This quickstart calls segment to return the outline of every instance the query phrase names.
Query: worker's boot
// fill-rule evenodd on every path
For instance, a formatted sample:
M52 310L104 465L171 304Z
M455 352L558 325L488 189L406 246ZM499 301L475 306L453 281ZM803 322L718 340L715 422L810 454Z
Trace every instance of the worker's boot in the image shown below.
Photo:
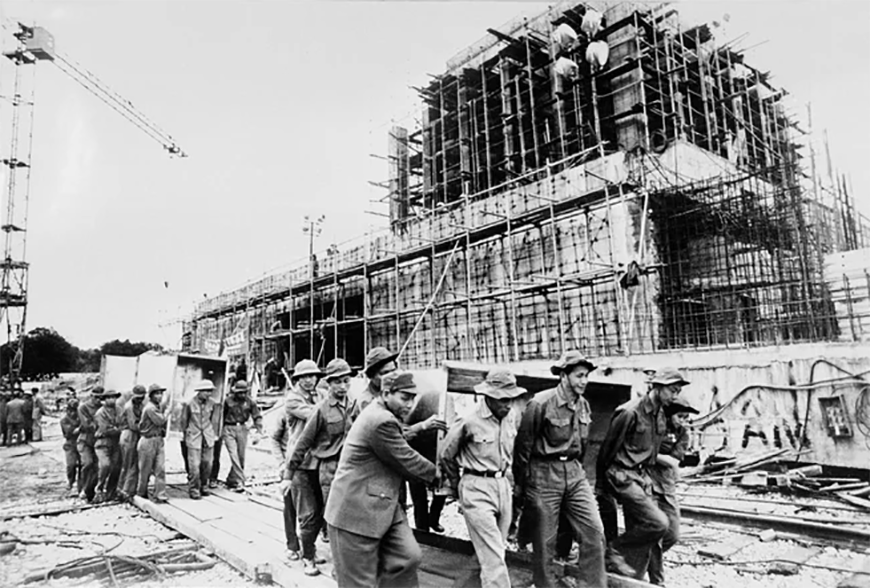
M315 561L311 559L303 559L303 571L305 575L310 576L316 576L320 574L319 570L316 566Z

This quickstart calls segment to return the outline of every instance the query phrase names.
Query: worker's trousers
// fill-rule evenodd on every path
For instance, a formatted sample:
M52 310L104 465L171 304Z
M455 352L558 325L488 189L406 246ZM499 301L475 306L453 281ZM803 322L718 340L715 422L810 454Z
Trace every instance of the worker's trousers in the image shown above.
M512 515L512 489L508 478L490 478L466 474L460 479L459 492L460 502L472 544L481 567L480 578L482 588L505 588L510 586L510 579L505 558L506 542Z
M101 493L108 499L114 495L117 489L121 470L121 455L120 444L117 439L101 438L96 441L95 446L95 451L98 463L98 479L97 490Z
M609 488L623 508L625 532L612 542L611 546L623 556L628 564L635 569L637 579L642 579L647 571L652 549L664 536L670 525L668 518L656 503L651 492L651 484L647 475L637 470L626 469L612 464L606 471L606 477Z
M326 459L320 461L318 469L318 478L321 491L321 503L324 507L328 499L330 488L336 472L339 460L339 456L337 455L333 458Z
M285 537L287 549L294 551L299 551L300 547L299 540L297 533L297 515L295 505L293 501L293 495L292 491L288 491L284 496L284 506L283 510Z
M121 484L123 492L130 497L136 493L138 486L139 467L138 464L138 443L140 435L138 431L127 429L121 433L120 441L122 456Z
M648 568L649 580L651 584L664 585L663 560L663 554L671 548L679 541L680 531L680 513L678 500L674 494L660 494L654 491L654 497L659 507L668 519L668 528L660 541L652 545Z
M82 468L79 474L81 478L82 491L88 500L93 500L97 485L97 454L94 450L94 446L79 441L77 447L82 464Z
M32 421L32 441L42 441L43 439L42 422L41 417Z
M419 585L417 571L422 558L422 552L407 522L403 509L397 506L393 521L384 536L377 538L363 536L328 525L328 533L333 556L336 584L342 588L376 587L381 588L415 588Z
M564 512L579 546L576 580L579 587L588 588L598 588L607 585L604 557L605 551L604 531L593 492L579 460L559 461L532 458L527 481L527 508L533 509L536 522L533 535L534 563L533 567L534 583L538 588L551 587L556 584L553 562L560 512Z
M188 465L188 489L190 497L199 497L203 490L207 488L208 480L212 465L213 447L206 444L205 440L201 440L198 446L187 445Z
M421 482L409 481L408 483L409 491L413 505L414 517L414 526L418 529L428 531L433 527L439 524L441 513L446 502L446 496L436 494L432 496L431 506L428 500L429 499L427 485Z
M225 425L222 434L223 443L231 462L231 469L227 477L227 487L244 487L245 483L245 457L248 433L247 425L239 424L237 425Z
M82 476L80 475L81 463L79 453L74 442L66 442L63 447L65 456L66 472L69 487L72 489L75 484L78 492L82 491Z
M7 431L6 431L9 444L22 444L26 442L25 426L23 422L7 422ZM13 442L13 437L16 440Z
M165 477L165 446L163 437L140 437L137 446L138 468L137 494L144 498L148 498L147 490L149 479L153 472L155 481L154 488L154 497L161 500L167 500Z
M299 537L302 547L302 558L307 559L314 559L316 553L315 542L323 522L323 501L317 470L304 470L300 469L294 473L291 483L291 489L292 497L296 510L299 529Z

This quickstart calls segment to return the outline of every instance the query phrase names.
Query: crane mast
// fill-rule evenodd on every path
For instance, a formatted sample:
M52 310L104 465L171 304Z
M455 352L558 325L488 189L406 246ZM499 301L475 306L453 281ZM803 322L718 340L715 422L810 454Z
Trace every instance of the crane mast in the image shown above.
M35 65L42 60L53 63L56 67L160 145L173 157L188 157L172 137L144 115L130 102L111 89L83 66L55 49L53 35L43 27L15 23L16 48L2 53L14 66L12 92L9 98L12 109L8 151L0 160L5 169L0 228L3 233L3 256L0 260L0 331L5 327L8 348L15 351L8 364L7 373L0 376L18 380L23 363L28 295L29 264L26 260L27 215L30 196L31 162L33 139ZM0 371L5 366L0 361Z

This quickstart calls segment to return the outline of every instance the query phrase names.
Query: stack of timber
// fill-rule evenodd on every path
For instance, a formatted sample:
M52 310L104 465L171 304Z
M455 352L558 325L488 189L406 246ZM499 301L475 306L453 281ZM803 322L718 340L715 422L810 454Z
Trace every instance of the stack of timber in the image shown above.
M870 341L870 248L832 254L825 256L824 273L825 281L835 306L841 341Z

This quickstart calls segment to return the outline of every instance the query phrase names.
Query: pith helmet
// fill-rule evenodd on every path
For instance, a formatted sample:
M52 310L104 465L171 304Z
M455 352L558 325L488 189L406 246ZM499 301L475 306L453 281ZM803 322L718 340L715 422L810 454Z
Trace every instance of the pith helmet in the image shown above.
M651 383L665 386L676 384L683 386L688 385L689 381L685 380L680 372L674 368L668 367L660 369L656 372L655 376L651 381Z
M233 393L243 392L248 393L248 383L244 380L238 380L233 384L232 391Z
M349 365L344 359L338 358L333 358L327 365L325 371L325 377L327 381L333 379L339 378L348 375L353 375L353 371Z
M395 361L398 357L398 353L393 353L383 347L375 347L369 351L366 357L364 371L366 377L371 378L374 371L390 361Z
M167 389L159 384L155 383L150 385L148 389L148 394L150 398L154 393L161 392L165 391Z
M132 392L133 396L138 397L144 397L146 394L146 388L142 385L138 384L133 387Z
M564 353L556 363L551 366L550 370L552 374L557 376L564 372L569 370L579 365L585 366L590 372L597 368L596 366L577 350L571 350Z
M295 382L299 378L312 375L316 376L319 378L323 376L323 374L314 361L307 359L299 361L295 366L291 378L291 382Z
M515 376L511 371L506 368L493 368L488 372L484 381L474 386L474 390L477 392L498 400L515 398L525 393L527 389L517 386Z
M205 391L212 391L215 389L214 385L210 380L204 379L197 383L194 388L194 392Z
M407 371L395 371L385 376L382 382L382 393L388 393L399 392L412 393L416 394L418 390L416 384L413 374Z

